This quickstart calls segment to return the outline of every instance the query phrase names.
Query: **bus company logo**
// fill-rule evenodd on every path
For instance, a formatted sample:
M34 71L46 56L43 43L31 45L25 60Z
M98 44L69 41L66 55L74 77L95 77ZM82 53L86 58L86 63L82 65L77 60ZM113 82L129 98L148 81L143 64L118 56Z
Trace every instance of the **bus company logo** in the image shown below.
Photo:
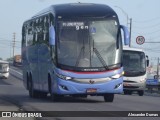
M94 84L96 82L94 80L90 79L89 82L90 84Z
M11 112L2 112L2 117L12 117L11 114Z

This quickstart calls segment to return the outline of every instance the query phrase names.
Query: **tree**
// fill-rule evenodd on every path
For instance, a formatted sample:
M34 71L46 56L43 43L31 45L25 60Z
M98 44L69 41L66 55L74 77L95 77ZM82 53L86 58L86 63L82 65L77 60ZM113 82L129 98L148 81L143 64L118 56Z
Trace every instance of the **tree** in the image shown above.
M7 61L13 61L13 57L9 58L7 58Z

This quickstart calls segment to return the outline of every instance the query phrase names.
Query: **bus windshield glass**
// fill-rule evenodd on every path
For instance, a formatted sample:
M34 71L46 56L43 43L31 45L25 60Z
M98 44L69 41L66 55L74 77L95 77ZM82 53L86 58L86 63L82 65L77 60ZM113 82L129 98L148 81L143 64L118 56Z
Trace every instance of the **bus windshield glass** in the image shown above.
M89 20L61 21L59 23L59 34L57 44L57 55L58 63L61 67L78 69L85 70L97 70L110 69L111 65L112 67L121 63L121 57L120 57L122 52L121 49L121 44L118 50L116 46L117 44L118 24L118 22L114 19L107 19L97 20L93 19L95 20Z
M130 51L124 50L123 53L123 59L124 71L129 74L129 73L131 74L135 74L133 73L137 74L144 73L146 72L145 57L145 56L144 52L134 51Z
M5 63L0 63L0 73L8 72L9 68L9 64Z

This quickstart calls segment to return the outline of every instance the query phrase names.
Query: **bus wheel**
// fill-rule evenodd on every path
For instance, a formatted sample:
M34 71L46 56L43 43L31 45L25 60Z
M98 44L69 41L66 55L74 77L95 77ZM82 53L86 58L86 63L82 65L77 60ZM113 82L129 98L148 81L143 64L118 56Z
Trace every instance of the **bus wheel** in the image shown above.
M39 92L39 97L42 98L46 98L47 97L47 93L45 92Z
M114 98L114 94L110 93L108 93L104 95L104 98L105 102L113 102Z
M138 94L139 96L143 96L144 95L144 91L142 90L137 92L139 93Z
M35 98L39 95L37 93L33 88L33 84L31 80L30 79L28 83L29 91L29 95L31 98Z
M127 95L132 95L132 91L126 90L124 90L124 94Z
M62 95L58 95L53 93L51 95L51 100L55 102L57 102L61 100L62 99Z

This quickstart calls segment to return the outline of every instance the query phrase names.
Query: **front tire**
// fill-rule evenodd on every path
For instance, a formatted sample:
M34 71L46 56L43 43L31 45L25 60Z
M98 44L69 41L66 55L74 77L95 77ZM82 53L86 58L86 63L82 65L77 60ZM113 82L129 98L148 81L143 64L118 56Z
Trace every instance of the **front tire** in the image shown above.
M132 91L126 90L124 90L124 94L127 95L132 95Z
M57 102L61 100L62 98L62 96L60 95L56 95L58 94L51 93L51 99L53 102Z
M52 76L48 75L48 88L50 95L51 100L54 102L59 101L61 98L62 100L62 95L58 95L54 93L53 94L53 89L52 84L51 77Z
M113 102L114 98L114 94L112 93L108 93L104 95L104 101L107 102Z
M144 91L142 90L137 92L139 93L138 94L139 96L143 96L144 95Z

